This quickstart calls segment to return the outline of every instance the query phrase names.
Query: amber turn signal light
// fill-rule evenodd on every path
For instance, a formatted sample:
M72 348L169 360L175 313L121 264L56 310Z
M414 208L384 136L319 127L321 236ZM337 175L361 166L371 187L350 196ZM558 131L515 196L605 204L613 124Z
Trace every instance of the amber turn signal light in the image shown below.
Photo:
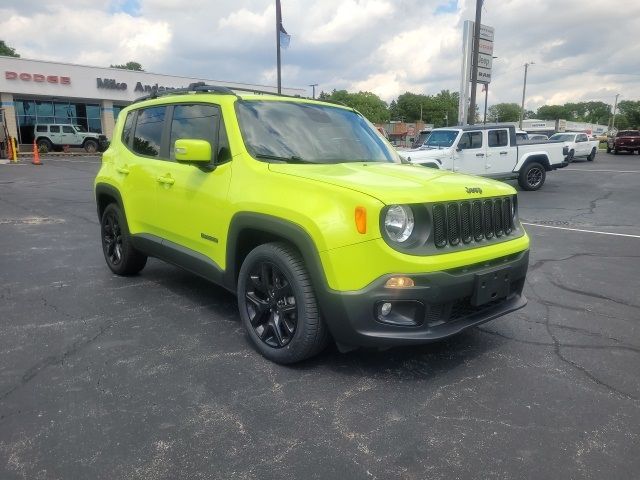
M388 288L406 288L415 286L414 280L408 277L392 277L387 280L385 286Z
M361 206L355 207L355 220L357 231L361 234L366 234L366 225L367 221L366 216L366 208Z

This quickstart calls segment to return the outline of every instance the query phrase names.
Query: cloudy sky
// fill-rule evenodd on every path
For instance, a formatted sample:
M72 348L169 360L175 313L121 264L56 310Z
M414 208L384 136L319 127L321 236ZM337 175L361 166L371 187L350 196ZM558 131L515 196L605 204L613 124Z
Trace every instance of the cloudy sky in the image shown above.
M136 60L149 72L262 84L275 84L275 0L105 0L2 0L0 7L0 37L24 57L102 66ZM443 89L458 90L463 22L475 16L475 0L282 0L283 25L292 36L290 48L283 51L283 85L306 88L316 82L319 90L343 89L373 91L387 101L406 91L433 95ZM617 92L625 99L640 99L640 0L618 0L613 4L588 0L485 0L482 23L495 27L494 68L488 103L521 101L524 62L535 62L528 72L527 108L534 109L541 105L577 101L600 100L611 104Z

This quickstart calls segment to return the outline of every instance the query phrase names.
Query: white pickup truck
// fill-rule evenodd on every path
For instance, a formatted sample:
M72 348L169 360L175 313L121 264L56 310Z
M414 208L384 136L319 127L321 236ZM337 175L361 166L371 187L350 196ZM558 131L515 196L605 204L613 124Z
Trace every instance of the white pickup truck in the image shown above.
M593 161L596 155L599 143L598 140L590 140L586 133L576 132L565 132L563 133L557 133L551 136L549 140L558 141L562 141L568 149L567 161L570 163L575 157L585 157L589 161Z
M463 127L453 127L434 129L421 147L417 149L400 152L401 156L411 163L433 168L442 169L500 179L518 179L520 186L526 190L538 190L545 182L546 172L567 166L565 158L569 151L562 142L548 141L533 141L520 145L516 141L516 131L512 125L473 125Z

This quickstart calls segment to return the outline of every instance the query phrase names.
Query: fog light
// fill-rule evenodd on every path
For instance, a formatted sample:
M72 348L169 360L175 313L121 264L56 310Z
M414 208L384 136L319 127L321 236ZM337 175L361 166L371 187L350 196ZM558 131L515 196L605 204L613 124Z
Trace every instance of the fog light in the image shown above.
M386 302L381 305L380 312L381 316L386 316L390 313L392 308L392 304L388 302Z
M408 277L392 277L387 280L385 286L388 288L406 288L415 286L414 280Z

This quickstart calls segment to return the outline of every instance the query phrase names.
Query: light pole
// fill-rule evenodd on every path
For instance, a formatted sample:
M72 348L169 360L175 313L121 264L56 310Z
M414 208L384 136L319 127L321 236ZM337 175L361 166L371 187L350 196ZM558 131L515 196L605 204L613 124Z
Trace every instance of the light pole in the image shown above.
M614 106L613 113L612 126L612 130L615 129L615 122L617 105L618 97L621 95L616 93Z
M526 91L527 75L528 67L535 64L534 62L524 63L525 70L524 71L524 80L523 89L522 102L519 123L519 127L522 131L524 112L525 97Z
M319 85L316 83L314 84L310 84L308 85L312 87L312 98L315 99L315 87Z

